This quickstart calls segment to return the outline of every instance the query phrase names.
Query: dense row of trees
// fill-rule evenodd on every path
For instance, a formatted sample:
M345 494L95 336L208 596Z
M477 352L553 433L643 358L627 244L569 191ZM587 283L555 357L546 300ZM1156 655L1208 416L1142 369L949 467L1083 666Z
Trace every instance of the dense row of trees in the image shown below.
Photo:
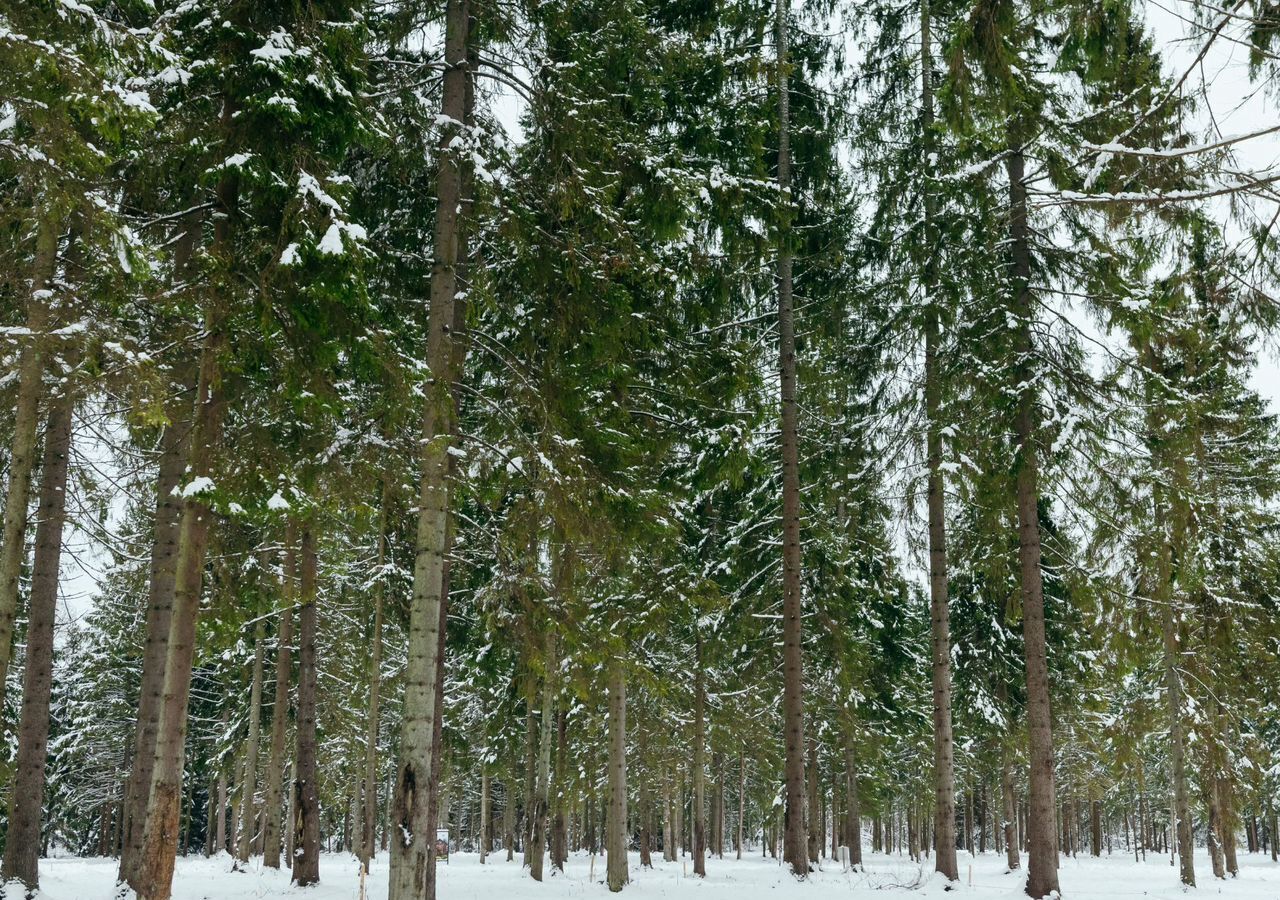
M145 900L168 900L177 854L224 852L317 881L322 848L390 855L392 900L434 896L436 824L482 854L519 852L536 880L576 849L605 850L610 890L629 882L627 850L691 855L696 875L725 852L780 854L798 878L838 848L907 851L956 880L959 850L1004 852L1034 898L1056 892L1061 853L1169 853L1194 885L1194 846L1207 844L1215 876L1235 875L1239 843L1275 858L1280 785L1280 574L1278 422L1250 385L1259 348L1276 328L1275 171L1248 171L1236 149L1277 129L1205 140L1191 125L1202 96L1159 55L1136 2L1065 0L810 2L643 0L363 2L22 0L0 4L0 420L5 496L0 572L4 878L37 884L37 859L52 846L120 858L120 880ZM1275 86L1274 6L1196 4L1188 16L1202 59L1219 41L1248 44L1259 88ZM55 626L72 533L105 547L111 561L87 615Z

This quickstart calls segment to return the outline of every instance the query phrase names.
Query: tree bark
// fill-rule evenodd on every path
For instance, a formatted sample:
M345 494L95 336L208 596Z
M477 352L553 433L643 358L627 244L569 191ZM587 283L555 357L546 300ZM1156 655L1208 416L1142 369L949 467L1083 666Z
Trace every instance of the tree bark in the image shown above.
M14 773L8 808L8 826L0 882L17 879L33 891L38 885L38 863L41 847L41 816L43 803L50 718L55 623L69 454L71 442L74 396L70 383L63 383L61 393L50 409L45 434L27 630L23 690Z
M300 545L299 671L294 796L294 831L295 835L292 883L303 887L319 882L320 816L317 776L316 715L317 672L316 651L317 623L317 556L313 526L310 522L303 524Z
M190 412L188 408L175 410L161 433L147 611L145 621L146 633L132 765L125 791L122 852L118 879L138 889L138 870L155 753L155 746L164 689L165 665L177 567L181 500L177 495L189 453Z
M1037 899L1059 891L1057 845L1054 823L1055 798L1052 725L1049 690L1038 507L1039 500L1035 378L1031 361L1034 350L1032 338L1031 255L1025 179L1025 159L1020 138L1013 132L1006 164L1010 187L1010 222L1016 351L1018 355L1012 381L1019 386L1015 424L1018 453L1016 488L1019 529L1019 554L1027 693L1027 724L1029 736L1030 806L1027 894Z
M541 703L542 707L539 734L539 750L535 786L532 835L529 858L531 876L538 881L542 881L546 848L552 733L552 725L554 717L553 704L555 690L554 673L557 667L556 658L556 634L548 623L544 639L544 668Z
M705 877L706 873L705 758L706 727L705 722L705 689L702 656L702 645L699 625L695 622L695 667L693 761L692 842L693 870L696 876Z
M941 410L942 390L938 356L939 322L932 263L936 249L935 212L931 163L934 110L931 45L931 14L929 0L921 0L921 83L925 176L924 184L926 321L925 326L925 379L924 394L927 424L928 489L927 494L930 584L934 766L934 827L936 835L935 869L950 881L959 880L955 835L954 739L952 725L948 579L946 549L945 504Z
M781 391L782 524L783 528L783 724L785 735L784 857L796 878L806 878L809 871L806 842L802 652L802 599L796 347L795 343L790 225L791 215L791 174L788 31L788 0L776 0L774 30L777 57L778 143L777 181L780 194L777 268L778 294L779 356Z
M481 760L481 797L479 835L479 862L484 865L489 849L488 821L490 814L490 777L487 761Z
M258 760L260 739L260 718L264 663L264 625L260 618L255 627L255 648L252 668L248 731L245 747L244 779L242 786L240 825L238 840L237 859L243 863L248 861L254 832L255 813L254 800L256 793ZM267 555L265 551L261 556L264 582Z
M444 573L450 517L449 459L455 403L452 377L454 305L458 291L457 268L460 260L459 209L463 199L462 159L456 146L466 114L469 0L448 0L445 15L445 61L437 176L437 203L433 245L426 361L432 376L423 413L422 469L415 554L413 598L410 607L400 758L395 792L389 900L417 900L427 894L434 864L432 808L435 731L440 710L437 703Z
M0 556L0 704L3 703L19 601L19 579L25 555L26 531L32 474L37 450L39 405L42 394L45 365L44 333L48 327L50 290L56 270L59 237L55 223L43 219L38 226L27 315L27 328L30 334L25 337L18 361L18 381Z
M1180 863L1180 880L1184 885L1195 886L1193 833L1187 779L1181 679L1178 659L1179 643L1173 607L1174 602L1171 540L1161 540L1158 558L1158 588L1161 598L1166 698L1170 723L1170 761L1177 850ZM1181 530L1176 524L1172 540L1178 540ZM1161 510L1157 508L1157 524L1163 521ZM1163 534L1163 526L1158 531Z
M206 553L212 514L203 491L184 492L170 628L167 644L164 685L144 832L144 845L139 864L137 892L140 900L169 900L180 824L187 714ZM220 445L225 403L222 387L221 358L227 339L222 312L215 299L206 310L206 335L201 354L190 449L188 486L200 484L197 479L211 477ZM216 258L230 253L230 214L237 204L234 183L224 178L218 189L218 202L224 215L215 221L213 254Z
M672 862L676 860L676 837L674 823L672 789L672 775L669 765L663 762L663 859Z
M551 831L551 860L554 867L562 872L567 858L567 837L564 804L564 787L568 780L566 771L567 763L567 724L565 710L560 710L556 717L557 734L555 756L555 777L557 784L554 803L554 812Z
M818 755L816 741L810 736L808 740L808 760L806 768L807 784L807 820L808 824L807 845L808 860L812 863L818 863L821 847L820 825Z
M859 801L859 787L852 735L847 732L845 746L846 794L845 827L847 844L850 849L850 866L862 866L862 830Z
M609 720L608 724L609 756L608 776L609 794L606 828L607 854L607 885L611 892L621 891L629 879L627 854L628 836L626 753L626 683L622 660L614 658L609 665L608 686Z
M1001 768L1001 788L1003 812L1003 829L1007 868L1011 872L1019 869L1021 864L1016 824L1016 804L1013 772L1008 749L1004 747L1002 751Z
M744 756L740 750L739 757L739 778L738 807L736 827L736 857L739 861L743 856L745 812L746 774Z
M275 691L273 705L272 726L265 791L263 866L279 869L282 837L281 819L284 799L283 780L291 673L291 643L293 639L293 588L296 566L294 546L294 529L291 521L286 527L284 572L282 595L283 602L278 629Z
M389 482L384 478L381 494L377 557L378 574L373 588L374 614L371 654L369 668L369 704L366 731L365 764L360 843L360 859L366 875L375 853L375 838L377 818L377 747L379 727L383 628L383 610L386 576L385 572L387 549L387 510L390 497Z

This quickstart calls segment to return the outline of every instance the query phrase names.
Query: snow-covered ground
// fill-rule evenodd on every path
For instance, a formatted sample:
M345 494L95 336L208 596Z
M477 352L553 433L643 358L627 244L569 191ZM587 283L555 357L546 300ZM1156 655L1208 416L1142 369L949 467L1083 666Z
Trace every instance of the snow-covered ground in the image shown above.
M975 900L1016 900L1021 896L1022 876L1005 874L1000 856L988 853L972 859L961 853L961 886L947 895L942 882L904 857L866 854L866 872L847 873L828 861L807 885L794 882L776 863L753 854L741 861L709 859L705 881L688 874L688 862L665 863L656 857L653 870L640 870L638 853L631 856L632 883L623 891L623 898L677 898L681 900L781 900L785 898L823 898L854 895L885 897L966 897ZM1181 890L1166 856L1136 864L1130 856L1120 854L1095 860L1085 857L1062 861L1061 882L1066 900L1121 900L1128 897L1156 900L1209 895L1235 900L1280 900L1280 867L1261 855L1242 854L1240 878L1219 883L1212 878L1207 857L1198 853L1197 867L1201 888L1190 894ZM322 857L320 885L306 889L291 888L287 872L266 871L255 861L246 872L232 872L229 857L179 859L173 900L264 900L275 897L314 900L356 900L359 896L358 864L346 854ZM456 854L441 869L439 900L554 900L588 897L606 899L603 858L592 861L586 854L572 857L564 875L557 874L538 885L523 872L519 860L508 864L501 852L480 865L476 854ZM41 861L42 900L110 900L114 893L115 864L113 860L60 858ZM386 895L386 855L374 865L367 887L369 900L383 900ZM20 900L24 892L11 884L3 900Z

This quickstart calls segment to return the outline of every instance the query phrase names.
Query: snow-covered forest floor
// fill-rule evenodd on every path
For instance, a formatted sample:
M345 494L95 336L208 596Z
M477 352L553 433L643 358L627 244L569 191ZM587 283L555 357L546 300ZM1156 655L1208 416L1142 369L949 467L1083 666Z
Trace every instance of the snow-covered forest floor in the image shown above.
M1005 874L1002 854L988 853L971 858L961 853L961 884L958 891L946 892L942 881L933 876L931 859L919 866L903 856L866 853L864 872L845 872L827 860L808 885L796 883L775 861L752 854L739 862L731 857L708 860L706 880L693 878L687 860L669 863L656 856L653 870L640 870L638 853L631 854L632 883L625 892L628 898L656 897L707 900L775 900L786 897L824 898L846 895L879 896L900 890L906 896L1014 900L1022 895L1023 874ZM1199 889L1183 891L1166 856L1152 856L1143 864L1122 853L1062 860L1060 874L1066 900L1117 900L1142 897L1156 900L1209 895L1235 900L1275 900L1280 897L1280 865L1259 854L1240 854L1240 877L1223 882L1212 880L1207 853L1197 849L1197 873L1203 873ZM264 869L256 859L244 872L233 872L229 856L178 858L173 900L261 900L274 897L304 897L310 900L352 900L359 897L358 862L348 854L324 854L321 858L321 884L306 889L292 887L288 872ZM518 860L508 863L503 852L490 856L482 867L476 854L456 853L440 868L439 900L556 900L560 898L607 897L602 856L593 861L586 853L571 856L564 875L554 875L541 884L532 881ZM108 900L114 895L115 859L66 857L41 860L41 900ZM386 897L386 854L376 861L366 887L370 897ZM12 883L2 900L20 900L22 887Z

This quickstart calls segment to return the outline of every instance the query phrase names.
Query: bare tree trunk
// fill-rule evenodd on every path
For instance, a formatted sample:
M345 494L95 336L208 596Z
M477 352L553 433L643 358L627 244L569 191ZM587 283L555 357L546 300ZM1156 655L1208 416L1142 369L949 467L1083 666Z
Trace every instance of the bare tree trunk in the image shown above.
M375 854L375 838L377 818L377 746L379 726L383 628L383 611L386 577L385 571L387 550L387 509L390 498L388 483L384 478L382 487L377 556L378 573L374 586L374 618L369 673L370 685L366 737L362 824L360 840L360 859L366 873Z
M693 764L692 835L692 850L694 874L705 878L706 832L705 803L705 747L706 737L705 714L705 689L703 668L701 634L698 626L695 622L695 667Z
M1052 724L1049 691L1038 506L1039 502L1035 378L1030 361L1034 350L1032 338L1031 257L1024 156L1020 138L1011 127L1010 151L1005 161L1010 184L1010 232L1014 286L1013 292L1018 360L1015 365L1014 382L1020 386L1015 426L1018 449L1016 485L1019 531L1019 554L1027 692L1027 721L1030 749L1030 808L1027 895L1038 899L1059 891L1057 845L1054 824L1055 799Z
M639 757L643 772L639 782L640 854L640 864L642 868L652 868L652 837L653 815L652 792L652 775L653 769L648 751L646 731L642 728L639 732Z
M675 861L677 857L676 852L676 846L677 840L674 825L674 815L672 793L672 775L669 764L663 762L663 858L667 861Z
M862 830L859 801L859 789L852 735L846 732L845 753L846 787L846 818L845 827L847 844L850 849L850 866L862 866Z
M556 717L557 734L555 756L555 779L557 786L555 793L551 832L551 860L554 867L563 872L568 850L566 824L564 805L564 786L567 782L567 724L565 710L560 710Z
M1194 848L1186 770L1182 691L1179 664L1179 643L1173 608L1172 551L1169 541L1161 541L1158 561L1159 571L1158 576L1162 602L1162 620L1166 697L1170 722L1170 761L1177 850L1180 861L1180 880L1184 885L1195 886L1195 880L1193 852ZM1161 512L1157 508L1157 523L1162 522Z
M187 409L174 411L161 434L147 611L145 623L146 631L132 766L125 792L123 835L119 880L138 888L137 872L142 850L143 836L164 687L165 667L177 565L181 501L177 494L189 454L190 398L186 397Z
M608 777L609 793L606 828L607 854L607 884L611 892L621 891L629 879L627 854L628 836L626 753L626 684L622 661L615 657L609 665L608 685L609 721L608 725L609 753Z
M227 816L228 794L228 777L224 766L220 766L216 784L215 839L213 851L213 855L217 855L225 850L227 846ZM221 719L221 734L225 735L229 731L230 713L230 706L224 706Z
M317 620L317 557L313 525L309 522L303 525L300 544L299 671L293 816L294 816L295 849L292 882L302 887L319 882L319 820L320 814L317 779L316 714L317 671L316 654Z
M38 226L27 315L27 328L30 333L23 342L18 361L18 381L0 556L0 703L3 703L8 668L12 655L13 632L19 604L19 579L25 555L27 518L32 476L37 448L39 403L42 394L45 363L44 333L48 327L50 290L56 270L59 238L56 226L52 221L42 220Z
M43 803L50 718L55 623L63 529L66 509L65 500L74 400L72 387L66 381L51 408L46 426L26 640L26 653L17 750L8 808L8 829L0 875L0 882L17 879L33 891L38 885L38 863L41 847L41 816Z
M215 301L206 310L206 335L201 355L187 471L191 479L184 489L172 610L165 667L164 692L157 733L152 779L144 829L144 845L137 874L139 900L169 900L180 824L187 714L204 570L212 513L207 503L203 484L213 475L213 463L220 444L225 402L222 389L221 359L227 340L222 313ZM215 221L212 253L218 258L229 252L231 213L237 204L234 182L226 178L218 186L218 204L224 214ZM225 120L231 115L228 107L223 114Z
M263 866L279 869L282 833L281 821L284 798L283 781L286 747L286 733L289 705L291 670L291 644L293 637L293 587L296 569L293 526L291 522L286 528L284 573L282 594L283 606L279 616L275 689L272 718L272 726L265 792Z
M776 0L774 34L777 57L778 125L778 158L777 179L780 195L777 271L778 289L779 355L781 394L782 517L783 521L783 724L785 735L784 858L797 878L806 878L809 871L806 842L802 652L802 608L799 459L798 447L797 378L792 279L792 250L790 245L791 193L790 110L789 101L788 0Z
M545 636L544 653L545 660L542 693L542 715L540 723L538 764L536 778L530 858L530 873L535 880L541 881L543 875L548 811L549 777L552 738L553 704L555 690L554 675L556 668L556 634L548 623Z
M490 814L490 777L487 762L482 760L481 793L479 839L479 862L484 865L489 849L489 832L488 825Z
M941 410L942 390L938 356L939 324L932 265L936 242L934 188L932 166L934 103L932 79L931 16L929 0L920 0L922 124L925 146L922 158L926 167L924 203L926 246L925 288L927 304L925 330L925 403L927 422L928 512L931 624L934 763L934 827L936 834L935 870L951 881L959 880L955 835L955 800L954 745L952 723L948 584L945 520L945 504Z
M740 750L739 757L739 775L738 810L736 828L736 858L741 861L743 853L745 810L746 776L744 755Z
M459 246L459 209L463 201L463 163L455 146L467 117L469 0L448 0L445 15L445 63L437 176L437 200L428 324L427 366L434 375L424 408L421 477L413 594L410 610L400 759L395 794L389 900L418 900L427 893L434 874L432 806L435 732L440 711L437 703L445 560L449 531L450 501L448 471L455 402L451 373L454 357L452 329L458 285L457 268L464 255Z
M1016 826L1016 805L1013 773L1008 751L1005 747L1002 751L1001 768L1001 787L1003 811L1003 828L1007 867L1010 872L1020 868L1020 857Z
M508 862L514 860L515 836L515 802L516 798L513 779L508 778L504 783L503 836L504 845L506 852L506 858Z
M254 799L256 793L260 732L260 718L264 665L264 622L259 618L255 628L255 647L252 674L248 730L242 790L239 843L237 857L240 862L248 862L255 828ZM265 552L260 555L263 581L266 581L266 567L268 556Z
M821 847L820 827L819 790L818 756L816 742L811 735L808 740L808 760L806 768L807 784L807 821L808 825L807 842L808 859L812 863L818 863Z

